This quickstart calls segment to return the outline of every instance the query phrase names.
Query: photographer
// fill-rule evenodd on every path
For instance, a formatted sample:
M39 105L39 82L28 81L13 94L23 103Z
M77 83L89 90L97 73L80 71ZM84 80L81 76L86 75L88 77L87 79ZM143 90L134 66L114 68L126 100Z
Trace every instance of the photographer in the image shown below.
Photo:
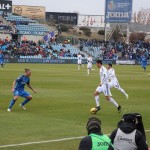
M98 118L94 117L90 117L88 121L86 127L88 134L88 136L84 137L81 141L79 147L79 149L77 150L114 150L112 146L110 138L107 135L103 134L102 135L101 128L101 122Z
M122 119L118 124L118 128L111 133L110 138L114 147L114 150L148 150L148 145L146 143L146 139L145 135L144 128L142 120L142 116L138 114L125 114ZM138 126L138 131L137 129Z

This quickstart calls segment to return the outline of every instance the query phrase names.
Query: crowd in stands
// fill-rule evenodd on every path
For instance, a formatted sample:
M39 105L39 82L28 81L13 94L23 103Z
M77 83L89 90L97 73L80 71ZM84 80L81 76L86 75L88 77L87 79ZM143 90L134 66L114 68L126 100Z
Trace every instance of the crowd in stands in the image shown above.
M139 41L133 42L128 44L120 42L116 42L112 41L108 42L93 40L87 41L89 40L81 40L80 43L80 49L83 50L88 50L87 52L91 53L93 50L96 53L101 53L103 57L103 59L112 59L116 60L116 59L133 60L137 59L136 60L140 59L141 54L143 54L148 58L150 58L150 43L142 42L144 41Z
M33 41L24 40L20 42L16 41L8 40L8 38L4 39L6 40L0 40L0 47L3 52L5 56L5 58L21 58L23 56L32 56L32 58L45 58L56 59L60 57L70 57L77 58L78 51L75 53L70 52L70 51L72 48L70 44L50 44L46 45L44 42L40 41L37 43L36 43Z
M15 41L11 41L4 39L6 40L0 40L0 44L2 51L3 49L4 54L6 54L7 58L11 57L15 58L19 58L21 56L38 56L38 55L42 57L46 57L49 53L46 50L46 48L44 48L33 41L29 41L27 40L19 42Z
M4 51L5 57L9 58L10 57L16 58L20 58L20 56L34 56L38 58L48 58L52 59L63 58L77 58L77 55L79 51L78 49L74 47L70 44L60 43L62 44L54 43L56 42L47 44L40 40L37 44L33 41L29 41L26 39L20 42L16 41L8 40L7 38L4 40L0 40L0 48ZM81 40L80 43L80 49L81 51L85 51L90 54L92 54L94 58L98 58L101 56L103 60L115 60L119 59L124 60L139 60L141 56L141 54L144 54L149 60L150 56L150 43L147 43L139 41L127 44L126 43L116 42L111 42L97 41L95 40L91 41ZM82 54L83 56L84 58L84 54Z
M150 43L142 42L144 41L139 41L133 42L128 44L120 42L116 42L112 41L108 42L96 40L87 40L81 39L80 41L80 50L86 52L91 55L95 58L99 58L105 60L115 60L119 59L126 60L139 60L142 54L143 55L144 54L148 60L150 57ZM6 40L0 40L0 45L1 49L5 51L7 57L15 57L19 58L21 56L37 56L40 58L51 58L53 59L66 57L64 58L77 58L77 55L79 51L79 49L77 50L72 46L68 45L68 41L64 41L64 43L59 44L56 42L48 44L42 43L44 42L36 43L32 41L24 40L20 42L15 41L11 41L4 39ZM27 27L29 27L29 31L35 29L35 26L31 26L33 25L32 22L36 21L25 17L12 15L13 14L9 14L7 17L3 17L9 22L7 26L3 21L3 19L0 19L0 31L5 31L17 33L20 30L26 30L27 28L23 26L26 29L22 29L22 25L31 25ZM44 27L38 26L36 31L40 31L41 29L44 33ZM83 53L81 53L83 56L84 57Z

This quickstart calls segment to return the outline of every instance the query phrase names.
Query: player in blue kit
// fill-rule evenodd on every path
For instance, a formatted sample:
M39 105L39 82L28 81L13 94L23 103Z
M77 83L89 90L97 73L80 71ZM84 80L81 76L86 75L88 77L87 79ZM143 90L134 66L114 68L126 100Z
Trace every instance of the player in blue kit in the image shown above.
M143 54L141 57L141 64L143 69L144 67L144 71L146 71L147 61L147 59L145 55Z
M4 56L1 50L0 53L0 63L2 68L4 68Z
M27 92L24 90L25 85L26 85L35 93L37 92L31 87L30 82L30 78L29 78L31 75L31 70L29 69L25 69L25 71L24 75L22 75L13 82L12 91L14 93L14 97L11 101L8 109L6 110L9 112L11 111L13 106L18 98L20 97L24 97L25 99L20 105L21 108L25 110L26 110L25 105L32 99L32 95L31 95Z

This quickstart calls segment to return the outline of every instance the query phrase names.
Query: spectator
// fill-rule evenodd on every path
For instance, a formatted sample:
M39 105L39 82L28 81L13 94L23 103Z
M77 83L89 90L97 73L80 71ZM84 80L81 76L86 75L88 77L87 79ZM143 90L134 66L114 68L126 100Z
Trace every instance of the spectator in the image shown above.
M90 117L88 121L86 127L88 134L89 135L85 137L81 140L78 150L113 150L113 149L110 138L106 135L101 132L101 120L99 120L99 119L95 117Z
M118 123L118 128L112 132L113 133L110 136L112 144L113 142L114 150L148 150L148 144L147 146L146 141L143 133L136 129L136 124L138 124L138 122L137 118L135 114L127 114L125 115L124 115L122 120Z
M120 42L107 41L107 42L96 40L85 40L81 39L80 42L80 47L88 53L92 55L97 58L98 57L100 56L103 51L102 59L107 60L114 60L118 59L118 55L122 54L121 55L121 57L119 57L120 59L127 60L139 60L139 55L144 52L146 57L148 58L149 56L150 43L146 42L138 41L131 43L127 44Z

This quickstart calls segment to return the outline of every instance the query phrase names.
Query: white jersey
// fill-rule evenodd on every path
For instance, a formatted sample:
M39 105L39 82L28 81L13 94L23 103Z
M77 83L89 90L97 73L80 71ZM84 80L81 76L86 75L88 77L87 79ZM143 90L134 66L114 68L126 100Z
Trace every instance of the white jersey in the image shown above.
M118 89L119 90L123 90L120 86L120 85L115 74L115 70L113 68L109 68L111 69L108 69L108 77L110 81L109 84L110 88L114 87Z
M108 71L107 70L103 65L100 69L100 78L101 84L108 84L109 83L108 78Z
M128 94L123 90L125 89L122 89L119 83L115 74L115 70L113 68L109 68L111 69L108 69L108 77L110 81L109 84L109 88L112 88L113 87L117 89L123 93L126 97L128 100Z
M103 66L100 68L100 76L101 86L98 86L96 90L96 91L100 93L104 93L105 96L112 96L109 85L108 77L108 73L106 68Z
M87 63L91 64L92 62L92 57L88 57L87 59Z
M82 55L80 53L77 58L78 60L78 64L82 64Z
M88 57L87 60L87 67L88 69L92 69L92 57Z
M117 78L115 74L115 70L113 68L109 68L111 69L108 69L108 77L111 82L116 82L117 81L118 82Z

